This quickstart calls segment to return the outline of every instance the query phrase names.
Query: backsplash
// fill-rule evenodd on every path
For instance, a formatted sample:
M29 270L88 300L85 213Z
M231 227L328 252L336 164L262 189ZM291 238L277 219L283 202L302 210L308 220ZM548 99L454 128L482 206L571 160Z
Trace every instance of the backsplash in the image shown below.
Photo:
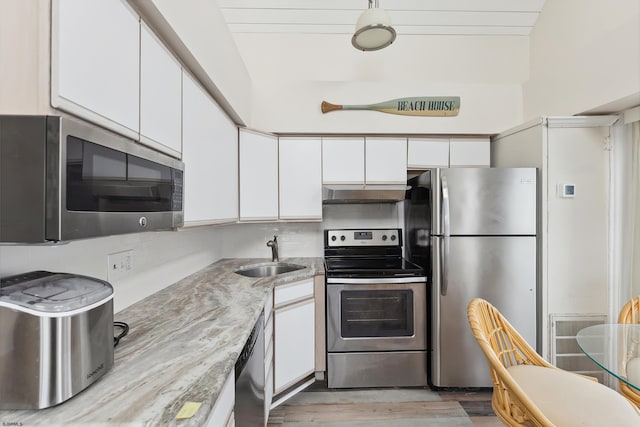
M114 289L114 308L116 312L202 268L220 258L218 236L225 227L192 229L176 232L153 232L113 236L101 238L79 240L61 244L31 245L0 245L0 277L36 270L82 274L107 280L108 255L127 250L132 250L132 268L126 276L110 281Z
M114 288L114 310L117 312L222 258L271 258L271 250L265 245L274 235L278 236L280 257L323 257L323 232L324 228L401 227L401 204L356 204L351 205L325 205L323 209L324 222L299 222L244 223L218 226L189 228L174 232L153 232L112 236L100 238L79 240L60 244L26 245L0 245L0 277L38 270L75 273L108 280L108 254L132 250L132 267L128 274L110 282Z

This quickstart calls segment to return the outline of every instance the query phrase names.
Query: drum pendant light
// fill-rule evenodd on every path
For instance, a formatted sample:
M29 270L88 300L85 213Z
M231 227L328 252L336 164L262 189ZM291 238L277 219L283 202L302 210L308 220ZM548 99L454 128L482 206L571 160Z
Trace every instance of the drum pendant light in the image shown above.
M378 7L378 0L375 0L375 7L372 8L373 0L368 0L369 6L360 16L356 24L356 31L352 38L352 44L356 49L364 51L373 51L381 49L390 45L396 39L396 33L391 24L390 19L385 10Z

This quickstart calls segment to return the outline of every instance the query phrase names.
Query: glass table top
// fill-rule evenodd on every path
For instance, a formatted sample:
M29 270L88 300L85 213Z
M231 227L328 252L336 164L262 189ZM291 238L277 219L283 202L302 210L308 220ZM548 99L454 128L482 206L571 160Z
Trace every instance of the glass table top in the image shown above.
M580 330L576 336L577 342L582 351L592 360L603 369L636 390L640 391L640 325L634 324L602 324L588 327Z

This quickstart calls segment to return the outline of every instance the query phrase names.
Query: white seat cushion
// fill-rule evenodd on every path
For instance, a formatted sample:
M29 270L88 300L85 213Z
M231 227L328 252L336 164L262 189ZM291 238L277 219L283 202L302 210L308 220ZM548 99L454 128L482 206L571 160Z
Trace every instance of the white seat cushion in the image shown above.
M634 406L621 395L615 391L603 385L570 372L561 370L529 365L519 365L508 368L508 371L528 396L553 424L559 427L586 426L602 427L607 426L621 427L626 426L640 426L640 415Z

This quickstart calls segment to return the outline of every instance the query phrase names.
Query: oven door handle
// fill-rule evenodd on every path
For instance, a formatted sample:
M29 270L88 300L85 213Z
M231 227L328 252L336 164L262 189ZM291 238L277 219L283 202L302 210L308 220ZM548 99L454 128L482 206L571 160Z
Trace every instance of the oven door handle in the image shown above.
M381 278L327 278L327 284L361 284L365 285L370 284L395 284L418 283L426 283L426 277L422 276L410 276L405 277Z

